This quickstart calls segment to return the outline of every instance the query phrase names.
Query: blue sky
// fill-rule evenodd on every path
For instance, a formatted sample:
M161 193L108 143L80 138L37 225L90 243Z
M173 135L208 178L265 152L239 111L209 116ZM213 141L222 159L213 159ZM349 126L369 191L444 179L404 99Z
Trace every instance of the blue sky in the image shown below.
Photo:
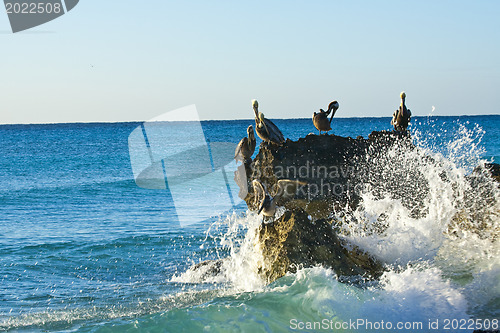
M334 99L339 101L338 117L390 116L399 104L399 92L407 91L407 105L415 115L428 115L435 106L434 115L500 114L496 98L500 85L500 1L225 1L111 1L81 0L74 9L60 18L25 32L12 34L5 10L0 13L0 38L2 47L0 67L0 123L38 123L148 120L165 112L195 103L202 119L232 119L253 118L250 99L258 98L261 110L270 118L307 118Z

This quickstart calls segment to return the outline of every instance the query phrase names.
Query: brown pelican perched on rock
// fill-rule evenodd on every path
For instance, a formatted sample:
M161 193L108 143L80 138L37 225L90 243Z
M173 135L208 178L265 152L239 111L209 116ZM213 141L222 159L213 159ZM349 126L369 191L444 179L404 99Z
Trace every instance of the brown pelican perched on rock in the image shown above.
M397 131L405 132L406 131L408 126L411 119L411 111L406 107L405 102L406 94L403 90L400 95L401 99L401 104L398 109L394 112L393 117L391 123L394 127L394 130Z
M274 217L276 210L277 205L282 204L287 200L295 196L297 192L298 187L308 184L297 180L282 179L277 182L275 186L275 193L273 197L266 191L260 181L254 179L252 183L254 193L255 203L258 208L258 214L262 214L266 217Z
M327 131L331 130L331 122L335 114L339 107L339 103L335 100L329 104L327 111L322 110L321 108L319 113L314 112L313 117L313 123L315 127L319 130L319 134L321 135L321 131ZM328 122L328 116L332 111L332 114L330 119Z
M276 125L270 120L264 117L263 113L258 111L258 102L254 99L252 102L253 109L255 114L256 132L261 139L266 142L272 142L280 144L285 141L284 137L282 133Z
M247 129L247 133L248 137L244 137L239 143L235 151L234 159L237 161L241 161L244 163L250 163L252 159L251 158L255 150L256 144L256 139L254 133L253 125L249 125Z

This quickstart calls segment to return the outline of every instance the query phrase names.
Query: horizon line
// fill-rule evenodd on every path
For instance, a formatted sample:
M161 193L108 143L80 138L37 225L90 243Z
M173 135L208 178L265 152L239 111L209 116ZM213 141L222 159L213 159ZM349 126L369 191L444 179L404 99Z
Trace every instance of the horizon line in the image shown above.
M159 122L165 122L163 121L139 120L126 120L122 121L83 121L61 122L46 122L24 123L0 123L0 126L17 125L41 125L74 124L106 124L129 123ZM412 116L412 118L431 117L470 117L493 116L500 116L500 114L472 114L468 115L418 115ZM392 118L392 116L360 116L358 117L335 117L335 119L358 119L379 118L377 119L386 118ZM245 121L243 120L253 121L255 118L238 118L234 119L200 119L201 122L208 121ZM267 118L273 120L294 120L311 119L308 117L302 118ZM174 120L168 122L186 122L195 121L197 120Z

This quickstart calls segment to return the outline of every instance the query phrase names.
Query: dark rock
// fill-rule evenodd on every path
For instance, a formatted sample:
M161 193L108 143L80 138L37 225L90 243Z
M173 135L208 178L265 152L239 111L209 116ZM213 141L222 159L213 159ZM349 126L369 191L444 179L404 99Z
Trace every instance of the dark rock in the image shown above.
M500 182L500 164L494 163L484 163L484 164L477 167L473 170L473 174L469 177L471 178L481 174L481 173L485 172L498 182Z
M428 185L423 174L416 170L409 176L402 160L407 149L415 149L407 134L383 131L371 133L368 139L360 137L355 139L331 135L309 135L296 141L287 140L282 146L262 144L258 154L247 171L249 192L245 199L249 208L255 210L255 198L250 185L253 179L258 179L266 188L271 189L279 179L295 179L309 183L300 189L292 206L298 206L315 218L328 218L332 211L348 208L354 210L360 203L359 191L366 186L372 186L372 193L391 193L395 199L401 199L403 204L416 215L425 213L424 199L428 190ZM391 175L387 175L387 170L381 166L391 165ZM396 150L392 157L386 154L389 149ZM403 187L407 193L400 192Z
M482 239L490 238L488 239L496 240L500 238L500 228L496 222L500 216L500 212L496 208L497 196L500 179L500 165L493 163L486 163L475 168L472 173L466 176L467 181L469 186L463 192L461 200L463 204L453 217L448 229L451 234L457 234L464 230L471 231L475 233Z
M356 139L330 135L309 135L296 141L287 140L282 146L262 143L257 156L247 170L249 185L256 178L268 189L272 189L279 179L295 179L308 183L297 192L296 197L285 204L286 212L273 223L262 225L258 231L258 238L264 259L264 265L258 269L269 283L289 272L293 272L299 267L308 267L319 265L332 268L339 276L362 276L366 278L377 278L383 273L383 265L372 257L350 244L344 244L336 234L332 217L332 212L347 209L355 210L360 203L360 189L370 183L374 186L383 186L380 191L393 191L394 198L400 196L401 182L408 178L383 180L384 173L376 167L382 158L387 158L386 150L399 147L406 150L415 148L407 134L388 132L373 132L367 140L361 137ZM419 214L419 205L423 207L426 185L423 175L414 174L413 179L423 184L409 188L414 199L405 203ZM249 209L256 210L256 199L250 185L249 192L245 199Z
M301 208L286 211L276 222L269 224L262 224L258 232L265 264L258 271L264 276L267 281L271 282L289 272L295 272L298 267L309 267L320 265L333 268L339 276L361 275L367 278L378 278L383 271L382 265L366 254L354 247L349 251L342 243L327 220L321 220L311 221Z
M494 163L486 163L484 166L486 170L488 170L493 178L498 182L500 182L500 164Z
M207 260L194 265L187 271L196 272L196 281L200 281L202 282L209 281L213 278L221 275L222 271L222 267L225 259L219 259L215 260Z

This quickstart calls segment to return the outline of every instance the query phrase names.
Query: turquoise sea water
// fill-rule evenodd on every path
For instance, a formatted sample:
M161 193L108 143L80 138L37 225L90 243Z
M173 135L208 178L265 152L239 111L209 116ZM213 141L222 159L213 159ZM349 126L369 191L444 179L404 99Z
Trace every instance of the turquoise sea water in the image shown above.
M321 267L302 269L269 285L263 284L252 272L253 263L260 258L251 248L251 231L259 224L259 219L240 204L235 211L180 228L170 191L144 189L135 185L128 148L128 136L141 123L16 125L0 125L0 330L26 332L60 331L103 332L146 331L163 332L273 332L300 331L300 323L329 321L328 330L316 326L305 331L336 331L333 323L344 323L350 320L422 323L423 327L406 331L437 332L429 328L430 320L444 326L446 319L495 321L500 317L500 250L494 232L500 223L498 201L487 208L472 205L478 214L487 215L481 227L491 233L479 235L462 229L455 238L444 234L454 214L461 209L462 199L456 195L456 188L465 187L464 179L482 160L500 162L500 116L464 116L460 117L415 117L411 129L415 143L441 162L439 167L426 165L432 192L426 202L429 213L425 219L413 220L398 202L388 197L378 201L366 193L364 211L355 213L354 220L371 221L374 216L388 216L389 231L380 237L358 230L354 224L344 237L387 263L389 270L379 282L361 286L339 283L333 271ZM366 136L373 130L390 129L390 118L338 118L332 132L342 136ZM205 135L210 141L239 142L251 120L201 122ZM232 257L233 268L217 281L203 281L187 270L201 260ZM315 131L310 119L275 120L287 138L295 140ZM450 188L432 175L444 172L455 180ZM344 332L377 331L364 325L353 330L351 325ZM419 157L405 162L411 167Z

